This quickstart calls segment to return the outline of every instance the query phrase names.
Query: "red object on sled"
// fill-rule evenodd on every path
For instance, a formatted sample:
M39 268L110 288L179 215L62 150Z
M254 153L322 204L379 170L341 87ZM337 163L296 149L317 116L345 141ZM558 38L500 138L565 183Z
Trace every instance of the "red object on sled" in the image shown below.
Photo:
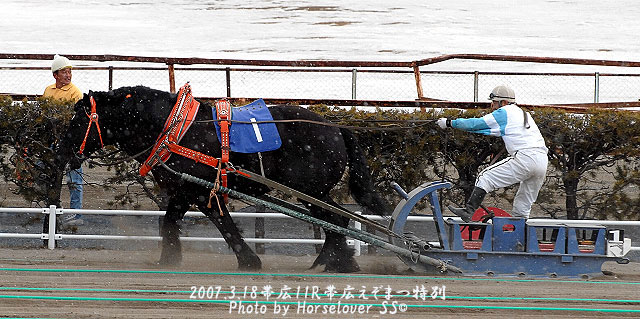
M467 241L463 241L463 248L466 250L480 250L482 247L482 240L465 240Z
M553 252L555 248L555 243L538 243L540 252Z
M497 217L513 217L509 213L499 208L493 207L486 207L491 212ZM482 208L478 208L475 212L472 217L472 221L482 221L483 217L489 214ZM463 240L469 240L469 227L465 225L466 226L461 226L461 236ZM480 235L481 229L471 231L471 240L478 240Z

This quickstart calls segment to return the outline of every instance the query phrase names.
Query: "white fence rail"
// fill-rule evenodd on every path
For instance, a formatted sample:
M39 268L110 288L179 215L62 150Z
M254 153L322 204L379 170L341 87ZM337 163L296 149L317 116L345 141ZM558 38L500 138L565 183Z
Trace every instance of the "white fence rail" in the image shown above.
M107 240L138 240L161 241L163 237L157 236L135 236L117 235L63 234L57 233L56 224L56 215L67 213L76 213L86 215L142 216L163 216L165 211L126 210L118 210L64 209L51 206L47 208L0 208L0 213L40 213L48 215L49 221L48 232L27 234L21 233L0 233L0 238L15 238L48 240L48 249L55 249L55 241L68 239ZM594 226L627 226L640 227L640 221L618 221L596 220L551 220L557 224L564 224ZM245 238L245 242L252 243L287 244L324 244L324 239L286 238ZM231 216L237 218L292 218L280 213L256 213L230 212ZM180 241L217 242L225 242L222 237L205 237L181 236ZM414 222L428 222L433 221L433 217L427 216L409 216L407 220ZM356 255L360 255L361 247L368 245L358 240L349 240L348 243L354 247ZM550 219L529 219L527 224L534 224L539 223L548 224ZM185 216L194 217L206 217L201 212L187 212ZM362 215L373 220L385 220L385 217L374 215ZM354 228L361 229L360 223L355 222ZM640 251L640 247L634 246L631 251Z

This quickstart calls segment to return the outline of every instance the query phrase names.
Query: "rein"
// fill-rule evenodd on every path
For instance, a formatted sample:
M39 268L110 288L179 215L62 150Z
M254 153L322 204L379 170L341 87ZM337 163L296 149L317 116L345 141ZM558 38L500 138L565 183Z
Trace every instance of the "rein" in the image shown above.
M221 170L221 163L229 164L229 159L228 135L223 134L227 140L227 144L223 143L221 160L216 158L178 145L179 140L192 123L207 123L218 122L224 127L228 128L232 123L247 124L276 123L308 123L318 125L356 130L381 131L388 131L418 128L431 123L436 120L349 120L350 122L373 123L418 123L417 125L411 126L379 127L364 127L301 119L274 120L253 122L232 120L228 109L228 114L219 114L218 119L198 121L192 120L198 108L195 104L191 110L191 103L199 103L192 97L190 87L187 83L179 92L178 100L166 122L164 130L153 145L132 156L122 158L113 163L105 164L94 161L89 161L93 164L101 166L115 166L138 157L153 149L140 169L140 175L145 176L158 161L166 161L171 153L177 154ZM83 154L89 134L94 123L98 132L102 149L104 147L94 97L90 96L91 113L85 111L90 120L81 146L78 155ZM95 158L105 158L120 151L118 150ZM226 100L218 101L221 105L230 104ZM221 179L226 182L226 169ZM162 156L155 156L162 152ZM226 109L226 108L217 107L217 109Z
M95 161L92 159L102 159L107 158L113 155L123 151L119 149L104 155L92 157L88 157L88 162L94 165L106 167L118 165L134 159L144 154L153 148L153 144L147 148L136 154L118 159L114 162L106 164L101 162Z
M352 126L333 123L299 119L281 120L259 121L255 122L232 120L223 120L217 119L213 120L192 121L193 123L202 124L225 121L230 123L249 124L274 123L289 123L302 122L326 126L357 130L380 131L388 131L418 128L436 121L434 120L354 120L350 120L367 123L387 123L402 122L419 123L418 125L412 126L380 127L368 127ZM116 150L107 154L99 156L93 156L87 157L90 163L99 166L103 166L105 167L118 165L136 158L144 154L153 148L156 145L151 145L151 146L134 155L117 159L118 161L106 164L91 159L103 159L123 151L119 150ZM169 127L162 132L161 135L165 135L176 123ZM175 148L173 148L176 152L187 153ZM202 157L200 162L204 162L208 160ZM217 164L213 164L217 167Z
M387 131L409 129L417 128L438 121L436 120L347 120L351 122L374 123L418 123L418 125L412 126L379 127L365 127L346 125L329 122L325 122L301 119L273 120L251 122L247 121L228 120L213 119L215 120L208 120L194 121L194 123L201 124L216 122L227 121L232 123L247 124L277 123L307 123L331 127L343 128L355 130L382 131Z
M84 150L86 146L86 142L91 129L93 123L95 123L98 132L101 145L101 148L104 148L103 140L102 139L100 126L98 121L99 117L97 113L97 108L95 100L92 95L90 97L91 109L91 113L85 111L90 120L85 136L78 152L76 155L83 155ZM122 151L118 149L102 156L88 157L89 163L100 166L115 166L134 159L142 155L152 149L154 145L151 146L134 155L126 157L119 159L115 162L106 164L91 160L91 159L96 158L101 159L109 157L114 154ZM165 135L169 131L178 123L174 123L165 128L161 135Z

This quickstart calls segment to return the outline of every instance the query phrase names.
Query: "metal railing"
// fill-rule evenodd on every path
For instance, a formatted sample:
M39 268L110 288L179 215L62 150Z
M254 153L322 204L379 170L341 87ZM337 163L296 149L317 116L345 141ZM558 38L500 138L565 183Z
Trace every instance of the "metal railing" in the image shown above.
M51 206L47 208L0 208L0 213L41 213L46 215L49 221L49 227L47 232L26 234L22 233L0 233L0 238L14 238L47 240L49 249L53 250L56 246L56 241L75 239L76 240L138 240L159 241L163 240L160 236L128 235L103 235L81 234L68 234L58 233L56 226L56 216L68 213L77 213L85 215L141 216L163 216L166 212L160 211L126 210L101 210L79 209L64 209ZM560 224L582 225L587 226L627 226L640 227L640 221L578 220L550 220L555 223ZM319 239L297 238L244 238L247 243L292 244L322 244L325 240ZM247 217L252 218L293 218L280 213L253 213L231 212L233 218ZM205 237L181 236L180 241L209 242L225 242L223 237ZM406 221L415 222L433 222L433 217L427 216L409 216ZM352 239L347 242L354 247L356 255L360 255L362 248L368 244ZM548 224L550 219L528 219L527 224ZM372 220L384 221L386 217L375 215L362 215ZM206 217L201 212L187 212L185 216L192 217ZM360 223L354 222L354 229L362 230ZM631 251L640 251L640 246L632 246Z
M111 235L58 233L56 221L58 215L68 214L97 215L128 216L164 216L166 211L126 210L104 210L82 209L65 209L51 206L47 208L6 208L0 207L0 213L38 213L46 215L49 227L47 232L37 233L0 233L0 238L8 238L31 239L47 240L48 249L55 249L57 241L74 239L79 240L129 240L162 241L162 237L145 235ZM246 243L265 244L323 244L325 239L293 238L245 238ZM229 212L233 218L285 218L292 219L292 217L280 213L260 212L255 213L235 212ZM207 237L181 236L179 240L189 242L225 242L223 237ZM353 246L356 256L360 255L362 248L368 245L360 241L351 239L347 241L348 245ZM407 221L433 221L433 217L410 216ZM207 217L199 212L187 212L184 217ZM370 215L363 216L375 220L384 220L382 216ZM360 222L354 222L354 229L362 230Z
M358 101L366 105L385 105L384 101L395 101L386 105L398 106L424 106L428 102L451 101L478 104L485 103L484 95L496 85L505 84L515 89L520 104L563 104L611 102L628 102L632 106L640 106L640 73L556 73L425 71L419 67L454 59L469 59L499 61L568 64L634 68L640 66L639 62L516 56L482 55L449 55L416 61L402 62L350 61L309 61L239 60L217 59L145 57L105 55L66 55L74 61L108 62L114 64L138 64L134 66L115 65L90 67L77 66L73 82L85 92L92 90L108 90L123 86L143 85L162 90L175 91L175 86L190 81L195 94L200 97L256 98L330 101L326 104L358 105ZM0 66L0 92L10 94L39 95L52 79L49 68L28 66ZM48 64L53 55L39 54L0 54L0 60L13 60L12 63L42 61ZM151 62L162 66L148 66Z

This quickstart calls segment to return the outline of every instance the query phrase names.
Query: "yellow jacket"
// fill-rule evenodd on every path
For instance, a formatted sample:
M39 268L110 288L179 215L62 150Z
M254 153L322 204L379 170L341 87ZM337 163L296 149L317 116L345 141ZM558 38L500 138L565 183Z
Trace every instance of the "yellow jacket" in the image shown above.
M70 83L60 88L56 88L56 84L54 83L46 88L43 94L43 97L49 97L60 100L70 100L76 102L81 99L82 99L83 95L79 89L72 83Z

